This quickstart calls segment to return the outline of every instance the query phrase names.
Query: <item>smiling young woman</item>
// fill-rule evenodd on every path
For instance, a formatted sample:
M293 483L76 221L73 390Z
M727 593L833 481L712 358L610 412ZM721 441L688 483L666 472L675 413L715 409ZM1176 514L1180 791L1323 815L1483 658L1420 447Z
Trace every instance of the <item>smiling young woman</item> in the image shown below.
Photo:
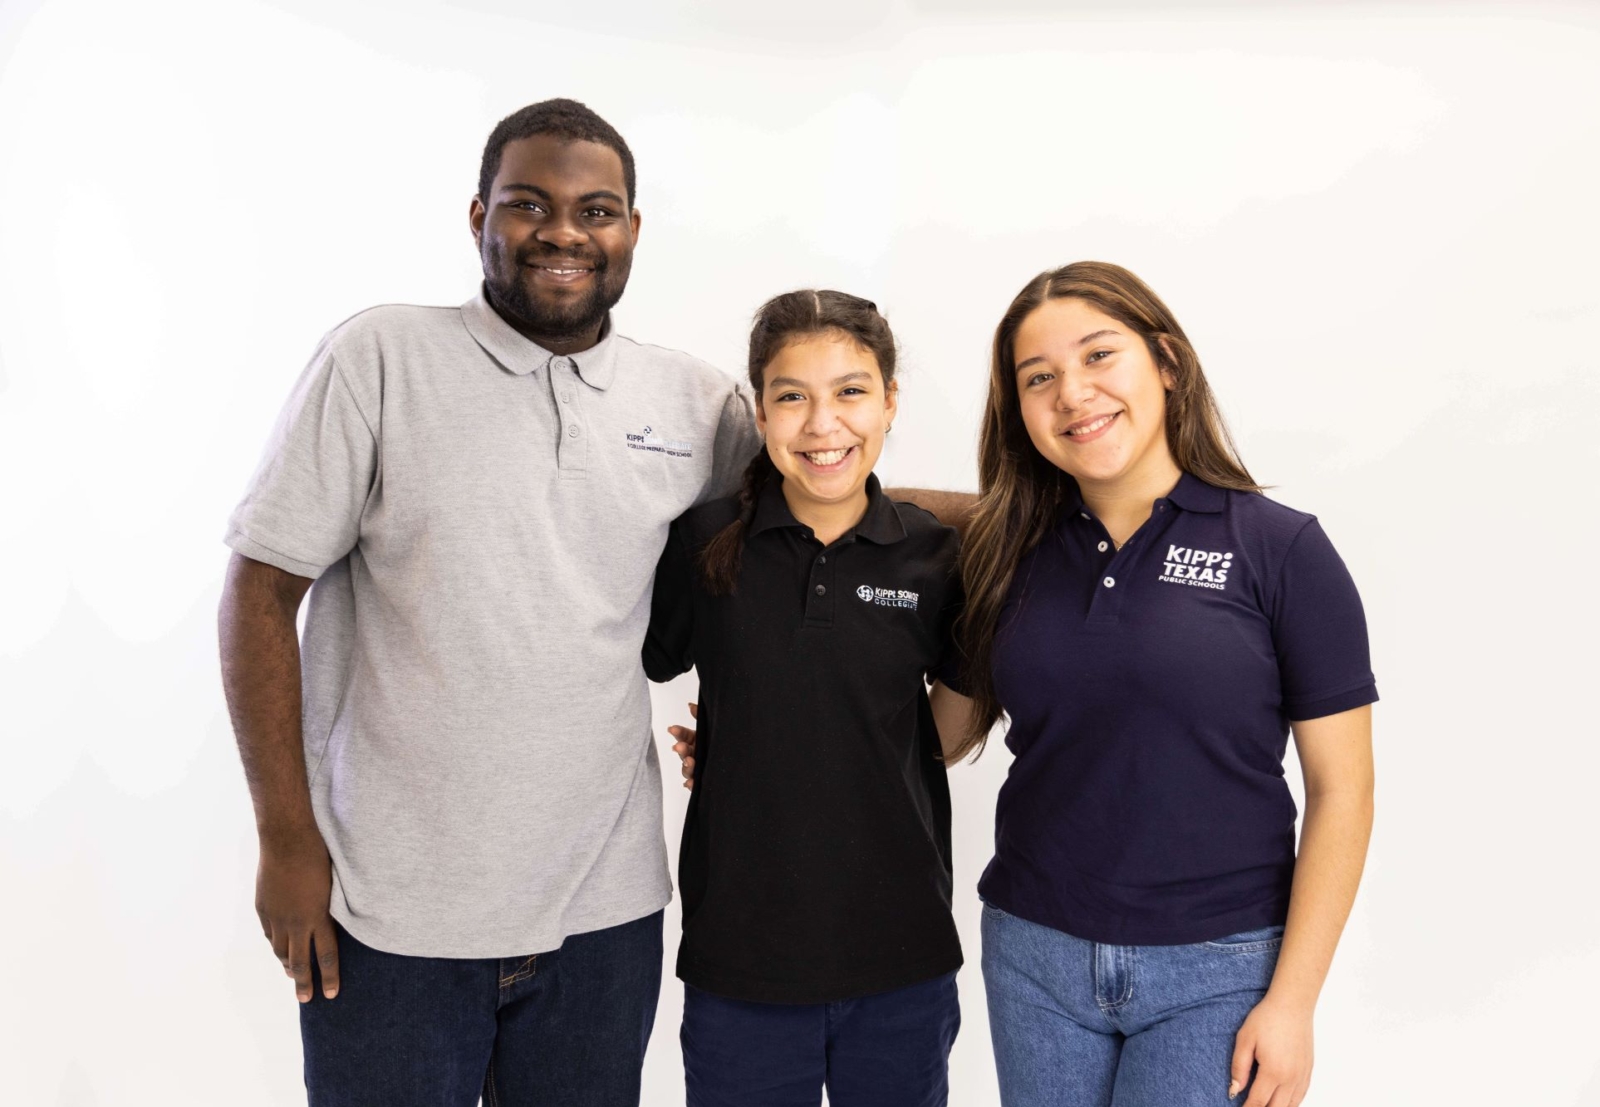
M1019 293L997 328L980 451L981 496L962 551L967 607L958 630L974 714L958 753L977 748L1003 713L1014 761L998 801L995 857L983 875L983 967L1002 1098L1007 1107L1068 1104L1167 1107L1245 1102L1251 1107L1296 1107L1310 1082L1313 1009L1359 881L1372 819L1371 703L1376 700L1361 603L1348 573L1314 517L1269 501L1236 456L1195 353L1170 310L1137 277L1116 265L1088 262L1040 274ZM1282 772L1291 731L1305 778L1306 812L1297 856L1294 806Z

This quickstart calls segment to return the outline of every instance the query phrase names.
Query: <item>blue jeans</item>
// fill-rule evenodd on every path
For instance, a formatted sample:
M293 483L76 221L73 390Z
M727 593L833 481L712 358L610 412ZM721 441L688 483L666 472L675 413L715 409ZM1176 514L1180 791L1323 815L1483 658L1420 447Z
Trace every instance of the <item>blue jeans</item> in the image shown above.
M311 1002L300 1005L306 1086L310 1107L475 1107L481 1094L484 1106L638 1107L642 1063L657 1007L663 947L663 912L607 929L568 937L558 951L500 959L457 959L401 956L371 949L338 927L341 987L335 1000L324 998L317 978Z
M1271 982L1284 929L1279 925L1188 946L1121 946L1092 943L1016 917L985 903L982 914L982 966L1002 1104L1011 1107L1236 1107L1244 1098L1227 1099L1236 1034Z
M688 1107L819 1107L825 1085L831 1107L945 1107L948 1094L948 1056L961 1023L954 972L918 984L860 998L820 1004L759 1003L721 998L686 984L681 1040L684 1058Z

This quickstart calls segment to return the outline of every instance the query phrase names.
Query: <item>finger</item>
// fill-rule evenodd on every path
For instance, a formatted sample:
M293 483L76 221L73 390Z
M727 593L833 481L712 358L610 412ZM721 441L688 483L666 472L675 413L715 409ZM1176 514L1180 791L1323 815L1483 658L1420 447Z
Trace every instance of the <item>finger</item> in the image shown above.
M696 720L698 719L698 704L692 702L687 705L692 718Z
M270 928L268 936L274 955L280 963L286 975L290 975L288 965L289 958L287 928L269 923Z
M323 995L330 1000L336 997L340 988L339 954L336 933L330 916L324 915L312 934L313 951L321 978Z
M1227 1097L1231 1100L1238 1097L1250 1082L1250 1075L1254 1060L1254 1042L1253 1037L1248 1038L1242 1033L1236 1037L1236 1045L1230 1068L1230 1083Z
M681 775L687 779L693 777L694 773L694 757L685 756L682 761L681 768Z
M1245 1101L1245 1107L1268 1107L1269 1102L1275 1102L1272 1097L1281 1086L1279 1078L1276 1074L1258 1068L1248 1096Z
M291 934L288 946L288 955L286 967L290 975L294 979L297 998L303 1003L310 1001L312 994L310 932L303 929L298 929Z
M692 745L683 742L679 742L670 747L672 752L679 756L680 760L692 754L693 749Z

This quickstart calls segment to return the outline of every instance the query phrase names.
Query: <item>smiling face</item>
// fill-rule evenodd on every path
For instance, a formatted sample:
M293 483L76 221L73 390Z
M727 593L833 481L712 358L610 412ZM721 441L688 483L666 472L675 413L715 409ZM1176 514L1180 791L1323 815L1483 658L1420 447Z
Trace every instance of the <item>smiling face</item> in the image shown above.
M555 353L571 353L594 346L607 313L620 298L626 285L639 226L639 213L628 209L622 162L615 150L595 142L575 141L552 135L537 135L505 144L490 196L473 199L470 222L480 253L491 303L519 332Z
M875 356L849 336L835 332L808 336L786 343L764 368L756 421L765 435L767 453L783 479L783 494L796 519L819 531L841 531L855 524L866 507L866 482L881 452L885 435L898 407L893 382L886 388Z
M1014 339L1015 379L1023 423L1035 448L1050 462L1076 479L1081 489L1114 492L1124 488L1170 485L1179 475L1166 439L1167 390L1175 386L1171 374L1159 366L1142 338L1129 326L1075 297L1049 299L1024 318Z

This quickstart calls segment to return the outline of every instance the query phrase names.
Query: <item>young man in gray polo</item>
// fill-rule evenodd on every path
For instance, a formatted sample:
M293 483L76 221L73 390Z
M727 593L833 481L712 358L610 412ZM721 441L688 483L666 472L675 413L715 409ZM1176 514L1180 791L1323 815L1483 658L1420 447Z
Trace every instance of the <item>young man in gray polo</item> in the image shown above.
M256 903L263 929L300 997L306 1083L312 1104L456 1104L634 1105L660 984L663 908L670 896L647 686L640 659L652 573L671 521L691 505L733 489L758 444L748 396L728 377L688 355L636 343L612 332L608 313L625 288L639 226L632 155L616 131L580 103L553 99L502 120L487 142L470 220L485 272L482 292L459 308L381 306L354 316L325 337L299 381L226 536L233 555L219 615L224 684L256 811L261 846ZM296 612L309 589L304 644L296 639Z

